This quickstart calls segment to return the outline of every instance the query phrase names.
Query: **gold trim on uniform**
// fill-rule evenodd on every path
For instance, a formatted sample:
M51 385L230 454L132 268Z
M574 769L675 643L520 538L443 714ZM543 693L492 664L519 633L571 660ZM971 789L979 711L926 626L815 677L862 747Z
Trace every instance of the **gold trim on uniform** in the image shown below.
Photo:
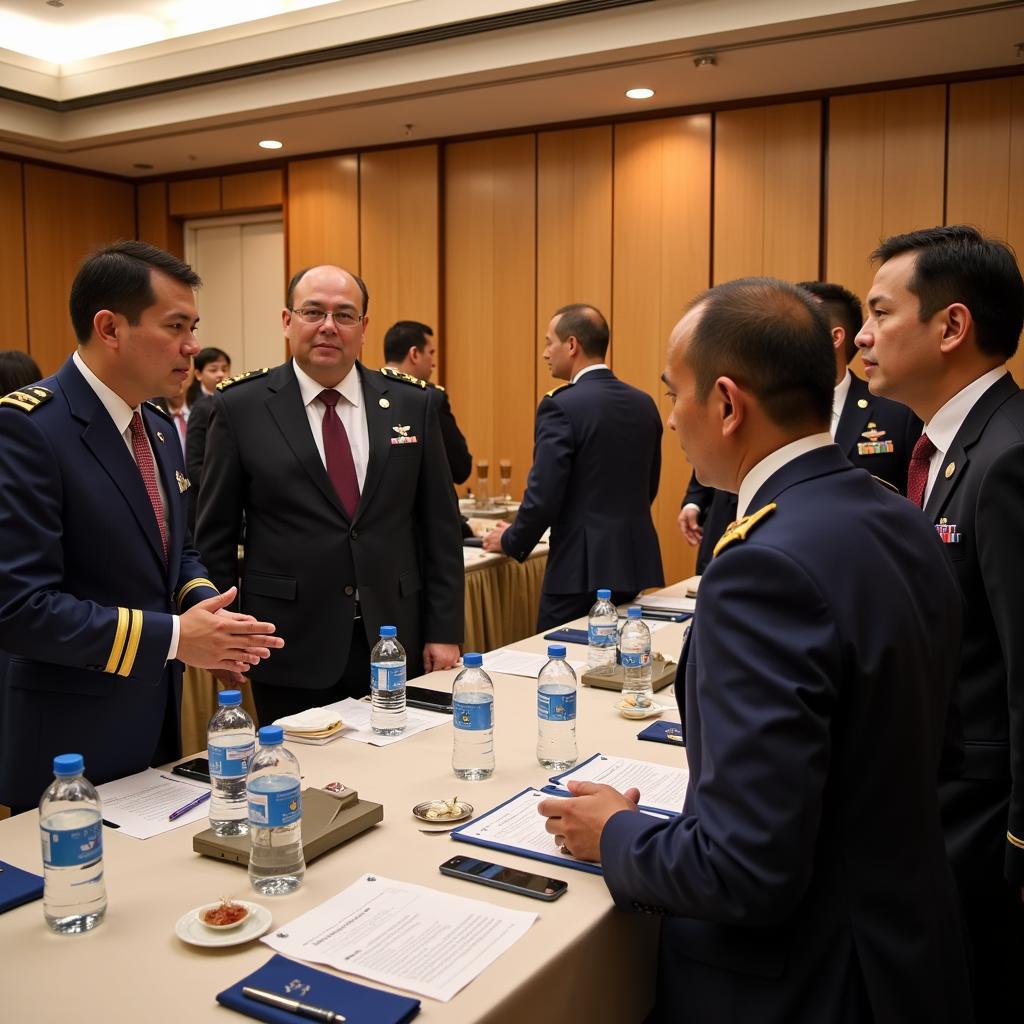
M122 657L130 614L128 609L121 607L117 607L118 617L113 644L104 671L108 673L114 673Z
M216 386L217 391L220 392L238 383L260 377L269 373L270 367L261 367L263 368L253 369L232 377L220 381Z
M143 625L143 611L135 609L130 610L131 623L124 658L116 674L126 678L131 674L138 649Z
M53 397L53 393L49 389L36 385L25 389L13 391L0 398L0 406L9 406L30 413Z
M182 586L178 593L177 602L180 611L185 596L193 590L204 585L215 591L217 590L216 586L209 580L205 578L195 578Z
M553 396L563 390L573 385L569 382L558 386L549 391L545 395L545 397L549 398Z
M717 556L721 551L734 542L739 541L744 541L751 530L775 511L778 506L773 502L753 513L743 517L730 526L716 544L713 550L713 557Z
M1017 848L1024 849L1024 840L1014 836L1011 832L1007 831L1007 838L1009 842Z

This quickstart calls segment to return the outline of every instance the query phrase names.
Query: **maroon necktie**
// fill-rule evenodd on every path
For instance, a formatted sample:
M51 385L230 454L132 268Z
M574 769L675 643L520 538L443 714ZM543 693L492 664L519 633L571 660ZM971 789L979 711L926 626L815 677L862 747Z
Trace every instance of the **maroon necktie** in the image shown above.
M926 434L922 434L917 441L914 446L908 468L907 497L919 507L923 508L931 458L937 449Z
M158 488L155 465L140 412L135 410L130 425L133 454L144 483L153 510L160 535L165 564L168 556L168 537L163 505Z
M316 398L326 406L322 426L322 435L327 472L340 501L350 520L354 519L359 502L360 492L350 443L343 424L335 408L340 397L337 391L330 389L321 392Z

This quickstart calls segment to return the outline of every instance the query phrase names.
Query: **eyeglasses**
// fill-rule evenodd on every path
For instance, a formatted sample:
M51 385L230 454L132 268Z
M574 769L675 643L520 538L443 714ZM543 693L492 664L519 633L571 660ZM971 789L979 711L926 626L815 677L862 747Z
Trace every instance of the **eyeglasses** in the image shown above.
M363 315L357 314L351 310L330 311L313 308L290 309L290 312L296 315L304 322L310 324L322 324L328 316L332 317L335 324L340 327L351 327L356 325L364 319Z

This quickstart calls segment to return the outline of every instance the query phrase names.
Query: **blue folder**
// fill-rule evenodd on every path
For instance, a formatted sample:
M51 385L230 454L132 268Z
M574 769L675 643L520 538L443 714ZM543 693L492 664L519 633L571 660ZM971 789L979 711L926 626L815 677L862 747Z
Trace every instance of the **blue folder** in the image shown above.
M0 862L0 914L23 904L39 899L43 894L43 877L26 871L1 860Z
M685 731L680 723L668 721L656 721L637 734L637 740L658 742L680 747L685 747Z

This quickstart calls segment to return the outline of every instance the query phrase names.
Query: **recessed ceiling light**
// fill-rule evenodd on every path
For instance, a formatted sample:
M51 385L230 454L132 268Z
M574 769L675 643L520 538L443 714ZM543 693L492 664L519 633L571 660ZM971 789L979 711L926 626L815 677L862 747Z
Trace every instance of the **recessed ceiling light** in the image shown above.
M277 150L283 148L283 143L277 140L270 139L260 140L258 144L260 148L271 150Z
M632 88L626 91L625 95L630 99L639 100L650 99L655 95L655 91L650 88L643 87L641 88Z

